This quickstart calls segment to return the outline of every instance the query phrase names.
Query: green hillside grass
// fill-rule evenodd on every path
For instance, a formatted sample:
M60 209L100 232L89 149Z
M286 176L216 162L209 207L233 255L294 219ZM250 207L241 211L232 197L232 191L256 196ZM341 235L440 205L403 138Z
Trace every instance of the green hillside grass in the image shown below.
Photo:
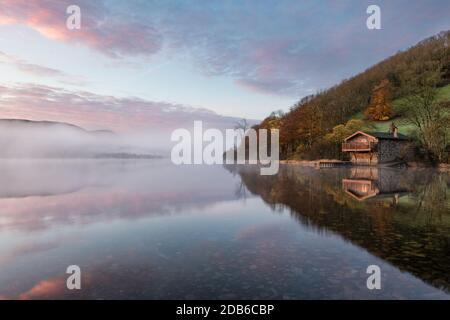
M401 117L395 117L387 121L368 121L367 130L374 131L387 132L392 121L394 121L400 132L407 135L414 131L414 126L404 123L404 119ZM440 88L438 94L438 101L450 101L450 85ZM398 99L391 102L395 113L398 109L402 99ZM363 112L358 112L353 118L355 119L364 120Z
M441 101L450 101L450 85L448 85L439 89L439 95L438 99Z

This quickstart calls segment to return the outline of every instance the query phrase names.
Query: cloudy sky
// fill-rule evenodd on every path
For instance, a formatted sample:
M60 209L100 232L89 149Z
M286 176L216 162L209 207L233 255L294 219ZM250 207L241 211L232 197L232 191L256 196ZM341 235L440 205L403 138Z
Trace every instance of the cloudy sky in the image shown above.
M205 117L219 121L227 116L261 119L276 109L287 109L302 97L333 85L387 57L441 31L450 29L450 0L408 0L383 1L339 0L334 1L268 0L47 0L0 0L0 118L19 118L66 121L93 128L122 128L151 125L164 127ZM367 6L374 3L381 7L382 30L367 30ZM66 7L74 4L81 7L81 30L69 30L66 26Z

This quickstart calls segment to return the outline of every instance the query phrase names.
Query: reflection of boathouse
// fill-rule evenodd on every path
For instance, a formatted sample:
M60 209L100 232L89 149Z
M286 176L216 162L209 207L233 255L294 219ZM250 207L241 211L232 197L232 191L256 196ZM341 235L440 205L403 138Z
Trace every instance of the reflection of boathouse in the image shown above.
M346 138L342 144L342 151L350 153L350 159L352 163L362 165L374 165L398 161L400 160L402 151L408 141L407 137L399 133L397 128L393 123L391 126L390 132L386 133L382 132L369 133L358 131Z
M394 203L403 194L409 190L401 186L400 175L402 173L396 170L370 167L352 167L350 178L344 179L342 181L342 187L346 193L359 201L363 201L367 199L376 197L378 198L385 197L394 198Z

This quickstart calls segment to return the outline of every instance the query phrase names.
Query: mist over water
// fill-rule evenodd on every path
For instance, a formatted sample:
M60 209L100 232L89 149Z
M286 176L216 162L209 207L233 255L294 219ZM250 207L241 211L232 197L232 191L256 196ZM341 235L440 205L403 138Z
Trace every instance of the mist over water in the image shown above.
M81 127L68 123L45 121L34 121L18 119L0 119L0 159L43 159L50 158L54 159L113 158L132 159L141 158L170 157L171 150L178 143L172 140L172 135L175 129L187 130L192 137L192 142L202 143L204 131L211 128L219 130L224 137L226 130L234 130L234 119L230 119L226 122L200 121L203 131L196 135L194 128L194 122L186 122L174 123L164 128L131 128L117 132L108 130L87 130ZM223 146L225 152L225 142Z
M101 130L89 131L74 125L63 123L42 121L8 120L2 119L0 123L0 158L106 158L110 156L121 157L146 156L168 154L170 132L162 130L134 132L115 132L107 130Z
M448 174L405 171L359 172L282 167L278 175L262 177L254 167L190 166L173 166L168 159L113 160L66 159L22 160L4 159L0 161L0 173L8 183L2 183L0 189L0 297L20 299L99 299L108 298L145 299L260 298L264 299L355 298L373 299L422 298L448 299L448 236L450 228L448 221ZM79 265L82 271L83 290L70 292L65 285L66 267L73 264ZM366 267L372 264L380 265L383 290L375 292L366 289ZM352 189L354 184L343 184L343 180L372 181L373 188ZM347 192L363 197L363 190L370 190L370 200L359 201ZM396 243L399 238L405 240L400 248Z

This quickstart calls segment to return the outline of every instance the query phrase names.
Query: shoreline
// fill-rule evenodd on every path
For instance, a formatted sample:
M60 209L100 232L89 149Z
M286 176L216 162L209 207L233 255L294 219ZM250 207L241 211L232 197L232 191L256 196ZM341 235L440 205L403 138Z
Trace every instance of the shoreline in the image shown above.
M336 167L341 166L346 167L344 166L351 167L357 167L356 165L352 165L350 162L333 159L319 159L315 160L279 160L279 164L295 165L307 167L312 167L319 168L321 163L327 163L336 164ZM424 163L414 162L406 162L407 169L415 169L413 170L422 169L435 169L441 172L450 172L450 164L442 163L436 166L432 166ZM367 167L380 168L384 167L375 165L373 166L360 166L362 167Z

